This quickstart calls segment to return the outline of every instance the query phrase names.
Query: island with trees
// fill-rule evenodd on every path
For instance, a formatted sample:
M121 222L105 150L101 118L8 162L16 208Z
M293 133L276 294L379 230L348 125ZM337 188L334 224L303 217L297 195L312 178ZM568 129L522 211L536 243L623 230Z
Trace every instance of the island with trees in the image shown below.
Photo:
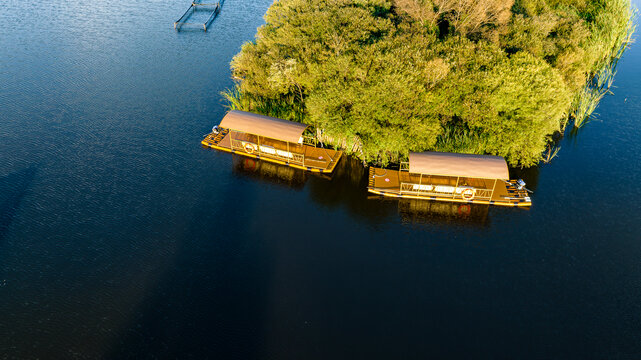
M320 140L370 163L386 164L404 159L410 151L440 151L503 156L511 166L531 166L539 163L554 134L562 133L567 126L581 126L590 115L611 84L617 62L632 39L635 11L628 0L278 0L273 3L265 15L266 24L259 28L255 40L245 44L231 63L235 86L224 94L231 108L312 124Z

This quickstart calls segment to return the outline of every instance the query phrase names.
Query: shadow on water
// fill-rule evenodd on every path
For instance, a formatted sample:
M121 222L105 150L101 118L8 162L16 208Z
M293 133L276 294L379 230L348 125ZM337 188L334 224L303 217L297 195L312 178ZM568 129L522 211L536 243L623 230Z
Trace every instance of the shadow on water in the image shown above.
M23 199L27 193L34 179L36 171L35 167L31 167L15 172L0 178L0 242L4 239L16 213Z
M233 155L233 173L238 176L247 177L259 181L291 188L298 190L303 189L308 177L308 173L294 168L243 156Z
M289 167L235 155L233 162L233 170L236 175L250 178L259 181L287 187L298 190L308 186L310 198L316 203L328 208L344 208L353 216L373 224L384 222L391 217L398 215L403 222L408 223L448 225L469 225L477 227L489 227L489 206L474 204L463 204L424 200L388 198L367 193L367 177L368 171L359 160L347 156L342 159L331 176L315 174ZM538 167L526 169L510 169L511 177L524 179L531 190L536 189L539 172Z
M585 127L585 126L580 127L572 126L570 129L565 131L565 137L569 140L574 144L576 144L576 142L581 133ZM583 124L586 125L589 121L585 123ZM592 120L594 119L590 119L588 120ZM570 127L569 125L568 128Z
M310 196L315 202L330 207L344 206L352 215L373 223L385 222L388 217L399 216L404 223L423 224L486 227L490 226L489 213L489 205L463 204L436 201L409 199L396 199L371 194L367 192L368 171L359 160L349 157L344 157L338 165L330 181L322 181L318 179L309 179ZM535 191L540 171L538 167L523 169L510 169L511 178L520 178L526 181L528 189Z
M472 226L483 228L489 226L489 205L467 204L411 199L399 199L398 208L399 214L404 222L416 224L424 224L447 225L445 224Z
M245 206L261 208L253 203L264 186L248 186L242 191L221 191L213 181L203 181L202 202L195 206L182 238L177 240L172 264L159 278L163 279L140 301L140 307L105 358L210 358L213 353L220 358L256 358L264 354L272 332L275 294L288 293L290 288L277 288L285 279L296 282L298 277L289 272L278 274L278 266L295 266L297 259L306 264L315 256L305 260L307 245L295 236L300 229L289 231L276 226L265 230L269 223L253 212L245 213ZM358 160L344 157L331 177L311 173L289 167L234 155L231 169L234 175L254 181L296 190L322 207L342 210L359 221L387 223L395 218L404 223L414 223L441 226L486 228L490 223L487 206L404 199L395 199L370 196L367 191L367 171ZM223 204L225 211L212 210L212 203Z
M537 187L539 178L540 170L539 166L535 166L528 168L509 168L510 179L521 179L525 181L526 187L530 190L535 191Z
M328 208L344 208L350 215L373 224L379 223L393 215L395 211L392 204L368 201L367 182L367 175L368 171L359 160L350 157L344 156L337 165L330 181L326 181L318 178L310 179L309 184L309 190L310 198L316 203Z
M250 188L245 191L221 191L214 181L203 181L201 201L193 209L181 235L176 241L172 257L173 264L157 277L163 279L148 291L136 312L137 316L131 319L125 330L121 332L110 352L105 355L104 359L143 358L170 359L182 358L197 359L211 359L213 354L222 359L231 358L245 359L257 358L261 343L247 340L259 338L265 331L262 327L271 275L268 269L272 259L267 248L260 242L251 226L252 215L239 216L247 204L251 204L256 195ZM286 186L300 184L300 175L274 168L262 162L253 163L244 161L244 157L233 157L233 170L236 174ZM212 210L212 203L224 207L225 211Z

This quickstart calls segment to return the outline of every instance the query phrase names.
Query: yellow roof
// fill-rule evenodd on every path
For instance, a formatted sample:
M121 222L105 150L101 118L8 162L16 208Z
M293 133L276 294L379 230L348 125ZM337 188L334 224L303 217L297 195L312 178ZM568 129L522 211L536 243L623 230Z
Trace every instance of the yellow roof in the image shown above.
M303 131L309 126L303 124L243 111L231 110L225 115L219 126L225 128L232 130L253 134L293 143L298 143Z
M437 175L497 179L509 180L509 174L506 161L499 156L450 153L434 152L425 152L421 153L409 153L409 171L413 173Z

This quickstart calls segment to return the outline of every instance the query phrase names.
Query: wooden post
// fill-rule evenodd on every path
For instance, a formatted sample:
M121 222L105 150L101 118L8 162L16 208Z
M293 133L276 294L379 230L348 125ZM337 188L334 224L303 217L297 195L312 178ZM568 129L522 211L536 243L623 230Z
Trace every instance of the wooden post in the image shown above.
M497 182L497 179L495 179L494 182L494 184L490 198L491 201L493 199L493 195L495 191Z
M457 190L460 179L460 176L457 176L457 180L454 190L453 194L453 198L455 198L457 193L456 190Z

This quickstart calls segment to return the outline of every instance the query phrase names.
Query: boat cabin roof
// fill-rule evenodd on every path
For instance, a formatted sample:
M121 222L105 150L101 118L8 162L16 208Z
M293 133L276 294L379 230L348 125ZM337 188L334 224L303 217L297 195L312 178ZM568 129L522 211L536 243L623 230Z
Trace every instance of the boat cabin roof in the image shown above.
M236 131L257 135L293 143L298 143L304 130L309 126L303 124L266 116L237 110L231 110L225 115L220 124L221 127Z
M414 153L410 152L409 157L409 171L412 173L449 176L496 179L509 180L509 174L507 164L504 158L499 156L466 154L435 152L430 152Z

